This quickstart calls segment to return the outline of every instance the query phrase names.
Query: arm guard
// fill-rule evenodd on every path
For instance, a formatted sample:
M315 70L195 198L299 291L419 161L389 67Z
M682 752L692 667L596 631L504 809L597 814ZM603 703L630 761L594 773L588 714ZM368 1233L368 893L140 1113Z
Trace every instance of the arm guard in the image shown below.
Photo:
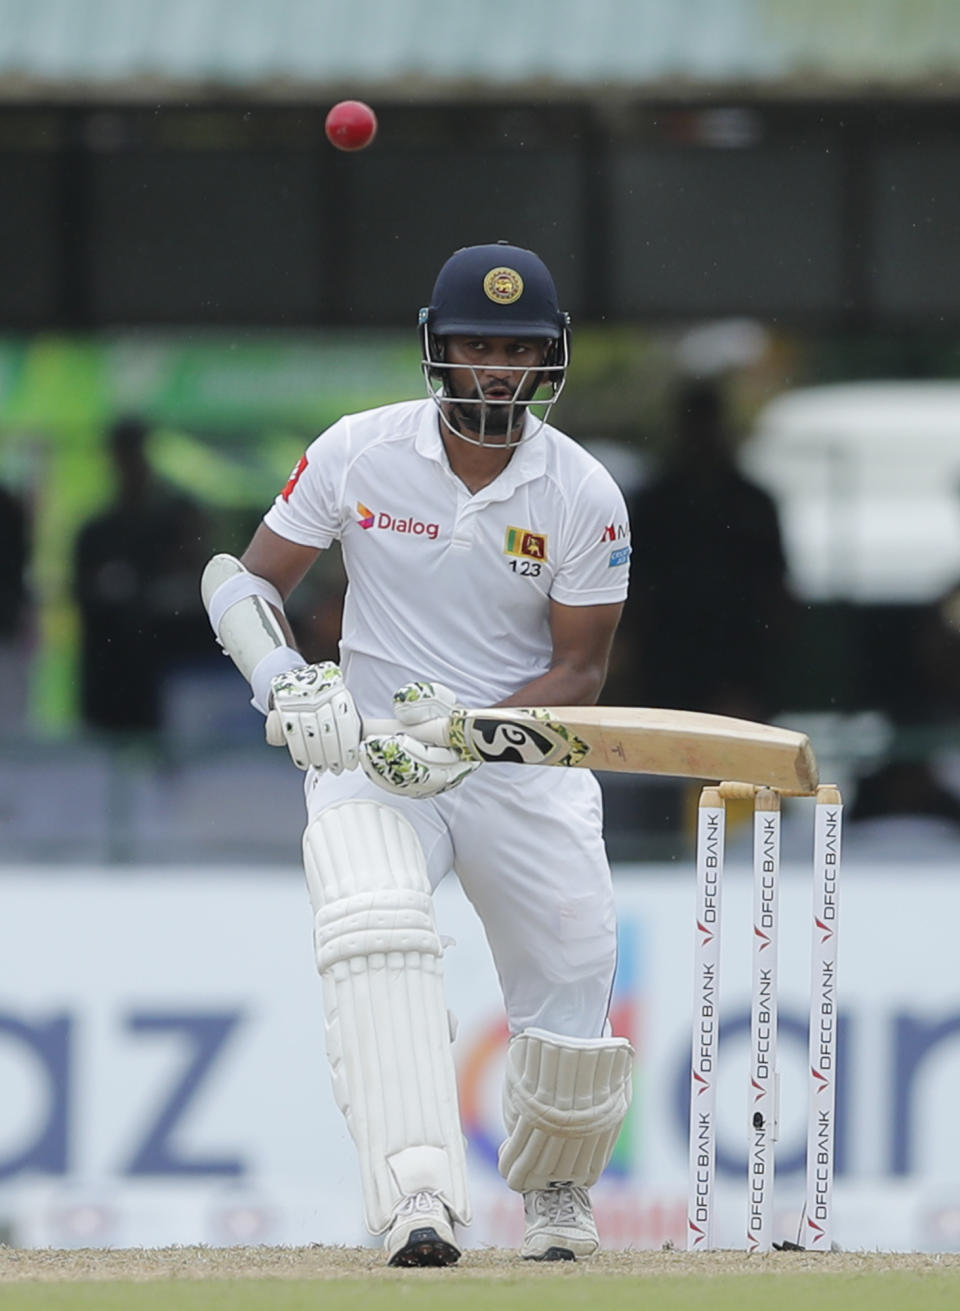
M271 607L283 613L283 599L277 589L267 580L249 572L239 560L228 554L218 554L211 558L204 570L201 581L201 595L218 642L253 688L252 704L266 715L269 708L270 683L275 676L306 664L304 657L288 645L286 637Z

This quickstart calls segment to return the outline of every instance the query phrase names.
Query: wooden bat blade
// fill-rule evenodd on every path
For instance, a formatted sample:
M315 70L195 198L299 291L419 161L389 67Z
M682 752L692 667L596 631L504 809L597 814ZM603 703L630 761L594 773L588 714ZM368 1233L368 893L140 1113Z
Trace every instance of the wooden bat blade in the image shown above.
M643 773L711 780L735 780L798 794L813 794L818 782L818 767L808 736L792 730L734 718L689 711L629 707L573 706L536 710L504 709L456 710L450 715L449 743L483 760L545 765L579 766L601 770Z
M818 781L818 766L808 736L792 730L734 718L680 710L625 707L575 706L544 709L456 709L450 717L410 728L395 721L364 721L365 736L406 732L435 745L452 746L467 755L485 761L588 768L743 783L775 788L789 794L814 795ZM285 741L278 712L272 710L265 725L269 744L282 747Z

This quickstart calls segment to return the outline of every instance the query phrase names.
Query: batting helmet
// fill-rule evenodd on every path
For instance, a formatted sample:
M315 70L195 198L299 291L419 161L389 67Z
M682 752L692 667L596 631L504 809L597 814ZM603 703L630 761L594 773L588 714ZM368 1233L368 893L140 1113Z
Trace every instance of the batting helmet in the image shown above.
M554 281L546 265L534 252L502 242L461 248L446 261L436 279L430 305L421 310L420 320L433 335L466 334L543 338L560 338L569 324L569 317L560 310Z
M504 242L460 248L446 261L437 277L430 304L419 311L422 352L422 366L429 394L440 407L443 425L468 442L484 445L495 425L488 422L495 410L503 410L510 436L499 444L511 446L536 434L543 425L564 384L569 357L569 316L559 309L555 282L543 261L533 252ZM446 360L445 337L463 336L540 339L550 343L541 364L533 372L528 368L510 370L519 375L514 396L508 401L479 401L474 397L456 397L450 392L452 367ZM478 431L455 426L442 402L455 403L480 416ZM514 436L515 427L531 403L538 407L540 424L523 426L522 436ZM533 397L546 389L546 396Z

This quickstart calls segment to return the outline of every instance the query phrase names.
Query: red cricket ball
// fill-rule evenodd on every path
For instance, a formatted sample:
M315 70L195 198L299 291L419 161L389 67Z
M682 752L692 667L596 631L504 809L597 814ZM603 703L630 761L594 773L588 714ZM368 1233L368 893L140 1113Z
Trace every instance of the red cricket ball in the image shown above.
M362 149L369 145L374 138L378 125L375 113L365 102L354 100L344 100L334 105L327 114L325 122L325 130L328 140L337 148L344 151L353 151Z

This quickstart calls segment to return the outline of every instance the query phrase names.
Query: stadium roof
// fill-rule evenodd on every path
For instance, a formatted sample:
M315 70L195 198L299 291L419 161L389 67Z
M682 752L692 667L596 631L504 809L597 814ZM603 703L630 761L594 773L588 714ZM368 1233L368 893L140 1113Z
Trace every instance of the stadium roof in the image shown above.
M960 0L0 0L0 101L123 97L161 100L180 93L289 99L341 93L479 97L690 96L716 90L790 95L875 94L957 95L960 91Z

